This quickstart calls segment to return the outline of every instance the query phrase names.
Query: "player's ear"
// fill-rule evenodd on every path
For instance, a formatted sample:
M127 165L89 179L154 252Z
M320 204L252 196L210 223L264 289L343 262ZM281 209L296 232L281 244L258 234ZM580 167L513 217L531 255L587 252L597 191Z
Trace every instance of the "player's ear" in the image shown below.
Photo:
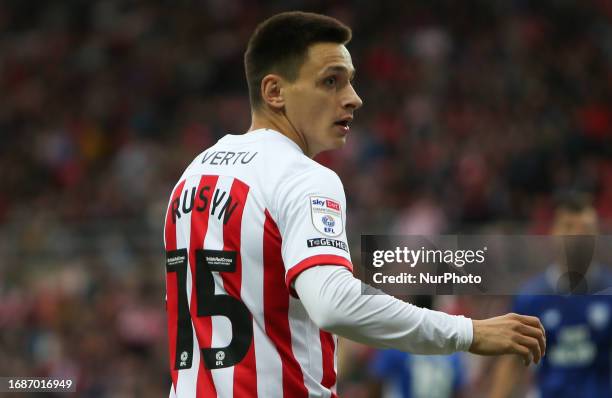
M285 105L284 98L282 94L282 89L284 81L280 76L273 74L268 74L262 79L261 84L261 93L263 101L273 108L278 110L282 109Z

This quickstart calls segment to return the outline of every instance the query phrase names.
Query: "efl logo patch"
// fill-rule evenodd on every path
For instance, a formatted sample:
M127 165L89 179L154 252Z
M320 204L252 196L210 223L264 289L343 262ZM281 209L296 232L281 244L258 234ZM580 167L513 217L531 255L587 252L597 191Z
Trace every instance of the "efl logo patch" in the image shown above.
M309 196L312 222L316 230L328 236L339 236L343 231L343 223L340 203L327 197Z

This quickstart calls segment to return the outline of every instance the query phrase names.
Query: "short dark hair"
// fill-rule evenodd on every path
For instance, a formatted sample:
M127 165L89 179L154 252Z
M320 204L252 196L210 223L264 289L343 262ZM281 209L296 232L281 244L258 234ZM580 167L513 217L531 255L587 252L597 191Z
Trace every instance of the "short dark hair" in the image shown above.
M573 190L567 190L569 191L558 192L555 198L556 209L566 211L572 213L580 213L593 207L592 199L590 194L586 192Z
M339 21L331 17L313 13L295 11L281 13L273 16L258 25L250 39L244 57L245 70L249 91L249 96L252 108L258 108L262 102L260 91L261 80L269 73L275 73L290 81L295 81L307 54L308 47L314 43L327 42L345 44L349 42L352 36L351 29Z

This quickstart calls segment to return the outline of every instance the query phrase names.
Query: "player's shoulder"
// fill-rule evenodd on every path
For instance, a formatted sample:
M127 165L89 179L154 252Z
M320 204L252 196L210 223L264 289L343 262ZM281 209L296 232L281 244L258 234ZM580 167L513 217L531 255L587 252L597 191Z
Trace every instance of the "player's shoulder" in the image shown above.
M609 266L606 264L597 263L590 281L590 293L597 295L603 295L612 296L612 272Z
M344 208L346 200L343 186L339 177L334 171L305 156L300 159L296 159L292 167L287 168L286 172L280 180L274 195L276 204L282 203L286 204L295 203L301 203L305 198L309 198L309 202L314 199L317 203L325 203L325 199L337 204L338 208Z
M330 184L342 186L341 180L340 179L336 172L305 156L297 161L298 172L292 175L286 177L298 180L302 183L308 181L313 183Z
M555 293L554 287L550 283L549 279L545 272L544 272L528 280L521 288L512 301L512 305L513 311L525 314L530 314L535 310L535 306L550 300L550 299Z

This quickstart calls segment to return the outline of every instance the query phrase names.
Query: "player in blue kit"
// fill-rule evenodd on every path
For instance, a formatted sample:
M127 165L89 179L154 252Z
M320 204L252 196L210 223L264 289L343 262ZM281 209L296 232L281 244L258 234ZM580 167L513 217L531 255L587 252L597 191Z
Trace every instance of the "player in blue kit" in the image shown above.
M539 317L546 329L547 355L536 370L534 386L541 398L585 397L594 398L612 397L612 297L609 290L612 285L612 275L609 270L594 262L582 278L567 278L571 253L566 253L564 266L555 265L548 268L546 272L528 283L513 303L513 311ZM597 234L598 224L596 212L586 197L578 194L572 194L563 199L557 208L552 231L553 235L574 235L573 239L586 238L582 243L589 245L588 238ZM510 397L515 386L523 384L524 367L512 357L504 356L498 362L494 377L493 387L490 397L495 398ZM576 252L579 248L569 249Z
M386 392L391 391L391 396L400 398L450 398L459 397L467 381L466 376L465 361L462 361L461 353L456 353L444 356L416 355L396 350L386 350L375 353L370 371L379 379L385 381ZM370 398L380 397L383 389L382 383L375 383L370 388Z

